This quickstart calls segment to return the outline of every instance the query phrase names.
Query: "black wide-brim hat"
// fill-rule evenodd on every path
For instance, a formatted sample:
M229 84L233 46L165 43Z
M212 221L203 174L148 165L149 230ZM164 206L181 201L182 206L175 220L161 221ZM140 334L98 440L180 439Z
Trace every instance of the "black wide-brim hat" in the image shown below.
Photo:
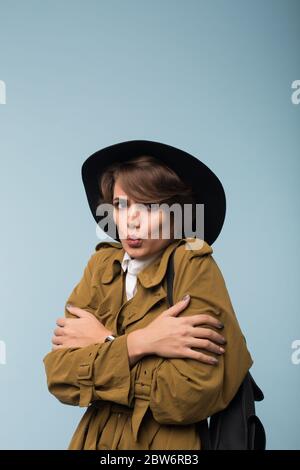
M211 246L219 235L221 231L225 218L226 206L226 199L224 190L220 181L213 171L197 158L182 150L169 145L154 141L140 140L131 140L112 145L99 150L86 159L82 166L82 178L86 193L90 209L95 220L101 227L101 220L104 216L96 215L96 211L99 204L100 190L98 181L101 176L108 166L113 163L125 161L140 155L150 155L155 157L167 165L176 172L181 179L192 187L195 197L196 204L204 204L204 227L203 238ZM115 240L120 241L116 227L116 235ZM184 233L184 237L196 236Z

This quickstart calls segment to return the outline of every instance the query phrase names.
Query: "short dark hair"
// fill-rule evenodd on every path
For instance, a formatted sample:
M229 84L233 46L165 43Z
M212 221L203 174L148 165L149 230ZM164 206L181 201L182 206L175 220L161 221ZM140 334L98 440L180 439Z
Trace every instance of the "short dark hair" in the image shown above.
M100 192L100 196L98 204L108 203L112 204L113 200L114 186L118 178L123 189L129 197L139 203L156 203L160 204L164 203L170 206L174 203L179 203L183 209L183 204L192 204L192 219L195 220L195 203L194 192L191 186L187 183L173 170L163 162L155 157L147 155L142 155L123 162L118 162L111 165L105 170L98 181Z

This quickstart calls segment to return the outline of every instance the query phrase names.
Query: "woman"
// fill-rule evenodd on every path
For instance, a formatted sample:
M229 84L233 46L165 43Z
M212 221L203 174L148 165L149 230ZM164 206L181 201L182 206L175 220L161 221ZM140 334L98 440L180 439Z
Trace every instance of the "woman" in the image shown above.
M83 180L92 214L101 227L116 228L114 236L117 242L100 242L89 260L82 277L68 298L64 317L58 319L52 340L53 348L44 358L49 390L63 403L88 407L69 444L69 449L109 449L138 450L201 449L201 441L197 427L198 422L226 407L234 396L253 362L237 320L221 273L213 257L211 245L220 233L225 215L225 196L221 183L211 170L196 158L179 149L156 142L144 141L128 141L98 151L86 160L82 169ZM184 236L175 237L179 211L174 214L167 209L174 203L184 210L187 204L192 203L193 212L188 212L189 227L182 217L179 225L187 227ZM174 252L174 305L169 307L167 299L166 273L169 257ZM195 207L204 202L204 237L190 236L197 224ZM113 209L107 218L99 214L99 204L113 204ZM227 341L225 352L226 339L219 333L223 326ZM169 228L169 235L165 236L165 228Z

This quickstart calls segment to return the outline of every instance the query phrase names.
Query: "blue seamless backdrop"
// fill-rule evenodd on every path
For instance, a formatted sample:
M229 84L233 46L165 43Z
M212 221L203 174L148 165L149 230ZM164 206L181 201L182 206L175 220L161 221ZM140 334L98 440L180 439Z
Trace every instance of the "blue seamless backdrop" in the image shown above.
M51 347L50 342L56 318L62 315L65 300L79 279L90 255L99 239L85 197L80 174L82 162L97 149L123 140L144 139L161 141L181 148L197 156L215 171L223 183L227 197L227 215L222 233L213 246L214 256L222 271L236 312L254 360L252 372L265 394L265 400L256 407L265 425L270 449L300 449L299 422L300 355L291 347L300 337L298 290L299 282L299 130L300 106L291 101L293 81L300 79L299 47L300 31L300 2L296 0L217 0L159 1L132 0L42 1L0 0L0 79L4 84L0 108L1 270L0 359L0 449L66 449L83 410L61 404L48 393L42 360Z

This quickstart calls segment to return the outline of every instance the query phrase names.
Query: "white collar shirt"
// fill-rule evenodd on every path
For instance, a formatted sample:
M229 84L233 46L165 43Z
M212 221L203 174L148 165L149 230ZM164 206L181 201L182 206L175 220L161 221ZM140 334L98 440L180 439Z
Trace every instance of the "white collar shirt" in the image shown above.
M160 251L143 260L132 258L125 250L125 253L121 265L124 272L127 270L126 277L126 292L127 300L131 299L136 293L137 289L137 274L163 253Z

